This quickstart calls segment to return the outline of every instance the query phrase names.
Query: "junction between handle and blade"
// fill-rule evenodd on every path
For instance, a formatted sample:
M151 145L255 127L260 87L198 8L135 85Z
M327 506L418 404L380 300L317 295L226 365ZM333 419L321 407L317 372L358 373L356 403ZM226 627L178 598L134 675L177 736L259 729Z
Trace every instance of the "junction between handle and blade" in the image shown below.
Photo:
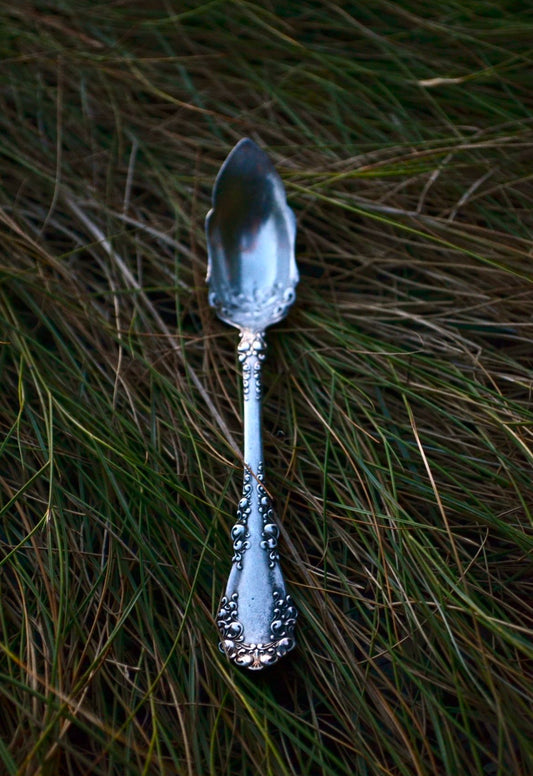
M239 503L236 522L231 531L233 546L232 565L225 593L221 600L217 623L221 636L220 648L237 665L257 670L273 664L295 646L294 631L297 613L290 596L287 594L279 560L278 545L279 530L275 520L272 504L263 484L264 473L261 422L261 363L265 355L264 332L243 329L238 349L243 376L244 418L244 457L245 465L242 498Z

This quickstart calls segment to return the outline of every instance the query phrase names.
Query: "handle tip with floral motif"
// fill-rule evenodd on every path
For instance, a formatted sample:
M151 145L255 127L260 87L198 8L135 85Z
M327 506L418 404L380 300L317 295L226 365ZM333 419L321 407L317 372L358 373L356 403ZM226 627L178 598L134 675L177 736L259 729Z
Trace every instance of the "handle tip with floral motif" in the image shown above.
M217 623L221 636L220 649L237 665L254 670L258 670L275 663L295 646L294 632L297 616L296 608L286 590L279 559L278 546L279 529L276 523L271 501L263 482L264 473L261 426L261 363L264 357L265 345L263 332L243 330L238 350L243 372L245 459L243 490L237 513L237 521L231 531L233 546L232 566L226 589L219 608Z

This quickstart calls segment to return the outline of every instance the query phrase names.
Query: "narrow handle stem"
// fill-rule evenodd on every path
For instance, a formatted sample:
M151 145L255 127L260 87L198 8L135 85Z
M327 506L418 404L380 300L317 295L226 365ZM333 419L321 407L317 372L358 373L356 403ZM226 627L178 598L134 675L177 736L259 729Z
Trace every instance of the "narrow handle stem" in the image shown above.
M220 647L235 664L257 670L274 663L296 645L293 635L297 614L291 598L286 592L277 549L279 532L271 502L263 483L264 472L261 424L261 400L262 396L261 365L265 355L264 333L246 329L241 332L241 340L238 349L243 375L244 419L244 457L245 465L242 497L239 503L236 524L232 527L233 551L232 566L225 593L221 601L217 622L221 635Z
M241 340L238 347L239 359L242 365L244 410L244 459L246 465L252 473L257 475L263 464L262 429L262 388L261 365L266 353L266 346L263 332L254 333L246 330L241 333Z

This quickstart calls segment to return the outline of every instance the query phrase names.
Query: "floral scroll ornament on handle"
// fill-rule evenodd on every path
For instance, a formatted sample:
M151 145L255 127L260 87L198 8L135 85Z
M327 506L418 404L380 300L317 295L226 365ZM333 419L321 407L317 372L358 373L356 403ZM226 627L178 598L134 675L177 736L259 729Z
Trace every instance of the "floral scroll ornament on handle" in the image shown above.
M221 320L241 330L238 354L242 370L244 426L244 467L243 489L237 512L237 521L231 531L233 554L228 582L220 604L217 621L221 637L220 648L237 665L256 670L275 663L295 646L294 632L297 613L282 576L278 547L279 530L264 479L261 415L262 388L261 367L266 352L265 329L284 318L295 297L295 287L299 279L294 252L296 225L294 214L287 204L284 186L268 155L249 139L243 139L233 149L220 169L213 190L213 208L206 218L209 300Z

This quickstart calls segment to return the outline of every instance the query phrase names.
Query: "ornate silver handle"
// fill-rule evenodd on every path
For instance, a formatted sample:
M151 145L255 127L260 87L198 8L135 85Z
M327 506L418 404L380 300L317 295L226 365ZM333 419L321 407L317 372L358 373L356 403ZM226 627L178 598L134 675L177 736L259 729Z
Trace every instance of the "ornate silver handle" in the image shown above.
M220 649L237 665L257 670L273 664L295 646L294 631L297 613L290 596L286 592L277 549L279 530L275 520L271 501L263 485L264 472L261 421L261 363L265 356L264 332L243 328L238 348L239 358L242 365L244 404L244 455L245 465L242 497L239 503L236 522L231 531L233 542L232 566L225 593L221 601L217 622L221 635Z

